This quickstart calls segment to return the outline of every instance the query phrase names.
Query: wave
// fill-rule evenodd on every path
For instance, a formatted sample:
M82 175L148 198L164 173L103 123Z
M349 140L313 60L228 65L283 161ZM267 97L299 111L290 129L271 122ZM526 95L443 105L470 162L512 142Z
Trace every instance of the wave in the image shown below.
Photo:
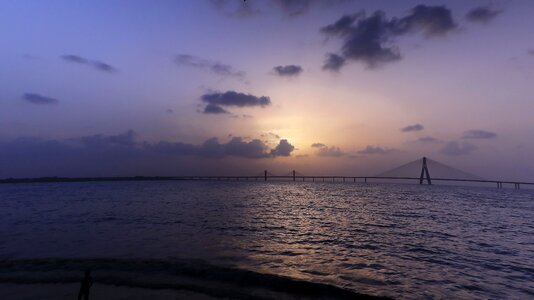
M75 283L80 281L83 276L82 272L90 267L95 282L101 284L134 287L150 289L169 289L184 290L201 293L215 297L239 299L388 299L386 298L359 294L336 286L299 280L281 276L261 273L235 268L212 265L200 260L189 260L179 259L165 260L98 258L79 259L54 258L32 259L0 260L0 283Z

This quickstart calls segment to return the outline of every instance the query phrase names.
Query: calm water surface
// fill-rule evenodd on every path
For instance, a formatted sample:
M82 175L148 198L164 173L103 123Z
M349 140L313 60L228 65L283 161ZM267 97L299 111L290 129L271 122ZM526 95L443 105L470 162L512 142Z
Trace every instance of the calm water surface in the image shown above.
M364 293L402 298L510 298L525 299L534 297L534 191L487 188L379 184L266 182L121 182L22 184L0 185L0 258L6 260L55 257L74 258L114 257L119 258L201 259L210 263L247 269L329 284Z

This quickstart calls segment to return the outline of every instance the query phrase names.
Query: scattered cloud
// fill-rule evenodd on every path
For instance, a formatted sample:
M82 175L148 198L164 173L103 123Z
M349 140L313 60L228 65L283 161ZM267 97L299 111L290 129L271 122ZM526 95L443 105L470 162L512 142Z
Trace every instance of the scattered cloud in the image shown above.
M281 140L275 148L271 149L263 142L258 139L253 139L249 141L245 141L243 137L232 137L228 143L220 143L217 138L212 138L199 145L190 144L179 142L174 143L172 142L163 141L156 144L148 144L145 146L158 152L174 155L187 156L195 156L211 158L222 158L230 156L249 158L264 158L282 156L288 156L295 148L285 139Z
M99 71L105 72L108 73L113 73L118 71L116 68L106 63L96 60L91 60L77 55L69 54L65 54L67 55L62 55L60 58L67 62L72 63L91 66L95 68Z
M381 154L386 154L391 152L395 150L393 149L386 149L379 146L368 145L367 147L357 152L360 154L366 155Z
M210 0L213 7L219 12L229 17L247 17L259 14L261 12L255 5L255 4L250 1L246 2L242 1L222 0Z
M274 67L274 73L280 76L290 77L299 75L303 70L301 66L295 65L287 65L285 66L278 66Z
M213 114L228 113L223 107L232 107L230 106L239 107L264 107L270 105L271 101L269 97L264 96L258 97L250 94L246 94L233 91L229 91L222 93L218 92L207 94L201 96L201 100L207 104L203 112L209 114Z
M477 7L469 11L466 15L466 19L473 22L486 23L487 23L502 13L502 10L494 10L487 6L480 6L482 7Z
M460 143L454 141L448 143L442 148L441 152L444 154L452 156L466 155L471 153L478 149L476 146L466 142Z
M279 8L280 8L283 14L288 17L297 17L306 14L311 8L316 6L320 6L324 8L334 6L346 2L350 2L350 0L330 0L326 1L322 0L270 0Z
M264 133L260 135L263 138L272 139L272 138L276 139L280 139L280 136L277 134L270 132L266 132L268 133Z
M439 140L433 137L429 136L424 136L426 137L421 137L416 141L422 142L426 142L424 143L431 142L438 142Z
M314 143L310 146L317 149L316 155L324 157L338 157L346 155L347 154L338 147L334 146L332 146L328 147L328 146L322 143Z
M244 165L235 165L231 163L225 162L226 158L241 158L256 161L260 160L292 155L294 148L287 140L279 140L274 148L257 139L247 139L239 137L232 137L226 142L221 142L214 138L209 139L200 144L169 141L151 142L144 141L139 138L138 134L131 130L117 135L92 135L60 140L35 138L20 138L0 141L0 178L15 177L64 176L115 176L156 175L197 174L207 170L209 172L214 165L226 166L227 170L243 170Z
M292 151L296 148L288 142L287 139L281 139L279 143L275 148L271 150L271 156L275 157L278 156L290 156Z
M209 103L204 109L203 113L208 114L225 114L229 112L225 110L220 106L215 104L213 104ZM236 118L239 116L233 116Z
M190 55L186 54L180 54L175 57L175 62L178 66L182 66L191 67L199 69L208 71L214 74L225 77L232 77L244 80L245 76L245 72L237 69L229 65L214 61L205 59Z
M326 59L324 64L322 67L323 70L338 71L342 68L341 67L345 65L346 61L342 56L335 54L329 53L327 54L326 55Z
M369 16L363 11L350 15L345 15L333 24L321 28L321 32L330 37L340 38L343 42L340 53L327 55L326 63L322 66L324 70L338 70L349 60L362 62L369 68L374 68L386 63L396 61L401 59L400 51L394 43L396 37L410 33L422 32L427 37L438 37L458 28L449 9L444 6L436 6L416 5L408 15L402 18L387 19L384 12L378 11Z
M346 154L340 148L335 146L327 147L326 146L318 149L317 154L318 156L329 157L338 157L343 156Z
M405 127L400 130L403 132L407 132L422 131L424 128L424 126L420 124L413 124L415 125L410 125Z
M284 16L290 18L298 17L306 14L314 7L326 8L352 1L354 0L330 0L326 1L322 0L275 0L253 1L231 0L210 0L212 5L218 12L230 17L249 17L258 15L274 9L280 12Z
M469 131L465 131L462 138L467 139L487 139L494 138L498 135L494 132L492 132L484 130L467 130Z
M31 103L36 104L55 104L59 103L59 100L49 97L34 93L25 93L22 97L24 101L25 100Z

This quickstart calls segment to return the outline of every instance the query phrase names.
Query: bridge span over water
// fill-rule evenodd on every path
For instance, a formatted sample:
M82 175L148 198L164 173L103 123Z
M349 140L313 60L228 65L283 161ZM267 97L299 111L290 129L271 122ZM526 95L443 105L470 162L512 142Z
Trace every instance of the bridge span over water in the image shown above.
M365 182L389 180L397 181L401 180L408 181L417 181L421 184L426 184L430 185L434 182L479 183L488 183L495 184L497 188L503 188L503 185L514 186L515 189L520 189L521 185L525 185L534 187L534 182L498 180L489 180L460 170L424 157L391 170L375 176L334 176L312 175L306 175L294 170L287 174L283 175L274 175L266 170L254 176L186 176L172 177L176 180L225 180L264 181L280 179L282 180L324 182ZM443 177L445 176L431 177L430 168L430 164L443 169L448 170L452 176ZM420 168L420 176L399 176L408 169L413 169L414 165Z
M148 181L181 180L202 180L225 181L258 181L283 180L321 182L360 182L364 183L373 182L378 183L391 181L418 182L421 184L431 185L436 182L461 183L495 184L497 188L510 187L513 185L515 189L519 189L524 185L534 188L534 182L498 180L489 180L460 170L433 160L424 157L383 173L373 176L345 176L305 175L295 170L283 175L276 175L265 170L258 174L250 176L169 176L164 177L160 176L111 177L72 178L58 177L30 178L16 178L0 179L0 184L19 183L75 182L118 181Z

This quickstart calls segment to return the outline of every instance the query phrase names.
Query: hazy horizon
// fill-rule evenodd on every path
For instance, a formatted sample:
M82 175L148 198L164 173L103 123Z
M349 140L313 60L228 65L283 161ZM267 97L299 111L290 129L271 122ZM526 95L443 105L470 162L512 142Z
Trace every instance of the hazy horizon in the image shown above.
M0 8L2 46L0 50L0 177L79 176L255 175L265 169L282 174L294 169L304 174L375 175L423 156L489 179L534 181L534 127L533 114L534 42L528 38L534 25L532 1L373 1L255 0L172 1L5 1Z

